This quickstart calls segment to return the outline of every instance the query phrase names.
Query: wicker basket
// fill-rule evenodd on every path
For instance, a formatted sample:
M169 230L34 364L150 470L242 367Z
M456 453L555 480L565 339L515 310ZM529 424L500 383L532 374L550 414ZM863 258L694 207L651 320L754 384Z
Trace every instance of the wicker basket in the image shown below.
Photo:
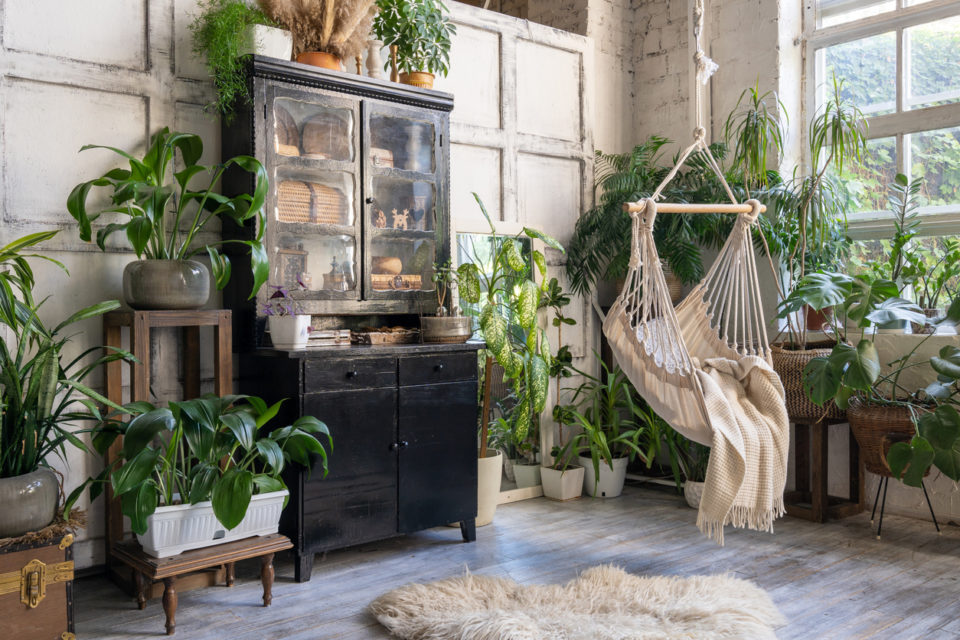
M349 129L346 120L334 113L327 110L309 117L304 123L301 134L301 147L304 154L310 154L318 157L342 160L350 159L350 148Z
M850 428L860 447L860 456L866 470L882 476L892 477L886 458L891 444L901 441L909 441L916 432L909 407L869 404L855 398L850 403L847 413Z
M347 216L346 199L339 189L316 183L290 180L280 182L278 189L278 217L281 222L324 224L347 224Z
M422 279L421 275L401 274L403 275L383 274L371 274L371 283L374 290L417 290L421 289Z
M788 415L792 421L804 423L816 422L822 419L836 419L843 418L845 414L832 400L823 407L817 406L807 396L803 388L802 379L803 370L810 361L817 357L825 357L830 355L834 342L825 342L808 345L812 347L805 350L794 350L784 349L782 344L771 345L773 367L780 378L785 390Z
M277 104L274 109L275 119L276 152L281 155L292 156L298 156L299 152L300 136L296 122L291 114L287 110Z

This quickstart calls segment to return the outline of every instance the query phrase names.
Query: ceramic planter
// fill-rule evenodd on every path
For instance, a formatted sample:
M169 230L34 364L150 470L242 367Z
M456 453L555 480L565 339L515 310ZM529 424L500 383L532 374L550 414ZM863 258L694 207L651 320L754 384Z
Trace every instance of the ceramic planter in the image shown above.
M434 74L420 71L405 73L399 73L399 82L405 84L422 88L432 89L435 77Z
M307 346L309 339L309 331L311 319L311 315L293 315L291 316L268 316L268 327L274 349L297 350L303 349Z
M424 316L420 318L421 332L424 342L435 343L462 343L468 341L472 334L470 318L465 316Z
M156 557L169 557L187 550L206 547L254 536L268 535L278 531L279 519L288 490L252 495L247 512L238 526L228 531L215 517L211 502L207 501L192 505L175 505L158 507L154 513L147 518L147 532L143 535L136 535L146 554Z
M539 464L531 464L521 463L514 461L513 467L517 488L527 488L537 486L541 484L541 468Z
M564 501L579 498L583 491L585 469L581 466L571 466L563 471L547 467L541 468L541 474L544 496L553 500Z
M211 282L209 270L203 263L192 260L139 260L127 264L123 273L123 296L129 306L138 310L189 310L201 308L209 299Z
M684 481L683 490L684 497L687 503L691 508L698 509L702 498L704 487L704 482Z
M314 51L299 53L296 58L297 63L306 64L332 70L341 71L341 60L339 57L329 53Z
M248 26L245 30L244 35L245 39L243 47L239 50L239 54L253 54L280 59L288 61L292 58L292 37L289 31L279 28L256 24Z
M825 308L819 311L808 305L804 306L805 318L805 326L808 331L822 331L827 324L831 321L833 313L832 307Z
M597 481L593 466L592 459L580 456L578 460L585 469L584 478L584 493L593 497L610 498L619 496L623 489L628 461L627 457L613 458L613 470L602 460L599 466L599 482Z
M15 537L28 532L40 530L52 522L56 514L59 496L59 483L55 474L47 468L40 468L33 472L12 477L0 479L0 538Z
M493 520L499 499L502 468L504 458L500 451L492 451L484 458L478 458L478 510L476 522L476 526L484 526L490 524Z

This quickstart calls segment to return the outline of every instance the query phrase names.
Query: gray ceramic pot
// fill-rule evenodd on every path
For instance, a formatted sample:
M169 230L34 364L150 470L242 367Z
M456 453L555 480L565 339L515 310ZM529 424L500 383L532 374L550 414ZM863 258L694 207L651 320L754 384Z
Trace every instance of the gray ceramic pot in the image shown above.
M446 316L442 317L428 316L420 317L422 335L424 342L439 343L459 343L466 342L472 335L470 317L462 317Z
M31 473L13 477L0 479L0 511L3 515L0 519L0 538L18 536L31 531L36 531L48 525L55 518L59 495L59 483L56 475L48 469L42 468Z
M125 301L134 309L143 310L177 310L198 309L207 302L210 292L210 274L208 268L202 263L192 260L142 260L129 263L123 271L123 293Z

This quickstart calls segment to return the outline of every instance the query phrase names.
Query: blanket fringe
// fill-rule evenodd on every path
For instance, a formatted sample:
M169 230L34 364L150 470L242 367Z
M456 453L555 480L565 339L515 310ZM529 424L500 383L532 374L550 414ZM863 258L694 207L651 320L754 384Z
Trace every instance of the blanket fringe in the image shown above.
M728 524L736 528L744 528L773 533L775 520L782 517L786 512L782 494L770 509L759 509L755 507L734 505L722 520L706 516L702 511L698 511L697 526L708 538L715 540L719 545L724 546L724 526Z

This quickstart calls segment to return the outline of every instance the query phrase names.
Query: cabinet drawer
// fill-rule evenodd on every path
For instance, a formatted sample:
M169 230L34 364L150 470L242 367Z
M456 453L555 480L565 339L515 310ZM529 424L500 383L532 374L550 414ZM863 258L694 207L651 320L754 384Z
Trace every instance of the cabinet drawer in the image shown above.
M475 379L477 375L477 358L476 353L472 351L468 353L442 353L399 358L399 377L401 386L417 385Z
M389 387L396 386L397 374L396 357L352 357L350 358L323 358L309 359L305 361L304 392L309 393L317 391L334 391L350 389Z

